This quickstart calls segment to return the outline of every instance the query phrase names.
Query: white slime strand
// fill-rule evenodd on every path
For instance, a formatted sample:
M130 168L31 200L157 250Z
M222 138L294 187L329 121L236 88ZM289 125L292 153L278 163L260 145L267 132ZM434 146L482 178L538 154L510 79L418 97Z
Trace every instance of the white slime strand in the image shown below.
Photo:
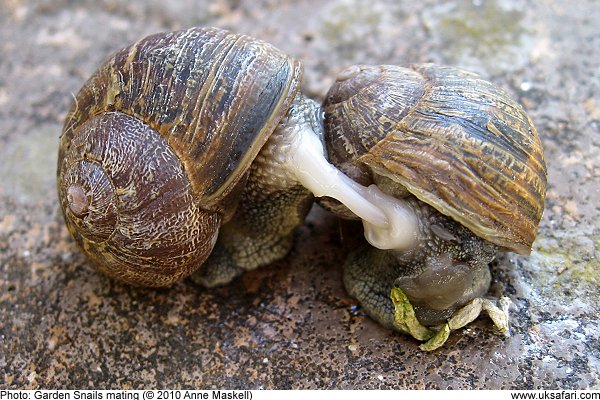
M415 215L402 201L384 193L375 186L365 187L357 183L348 177L326 160L322 143L316 135L308 129L299 129L294 136L295 143L290 146L286 159L286 166L296 177L300 183L312 192L317 197L327 196L337 199L363 220L366 239L374 246L381 249L399 249L409 247L415 239L416 219Z

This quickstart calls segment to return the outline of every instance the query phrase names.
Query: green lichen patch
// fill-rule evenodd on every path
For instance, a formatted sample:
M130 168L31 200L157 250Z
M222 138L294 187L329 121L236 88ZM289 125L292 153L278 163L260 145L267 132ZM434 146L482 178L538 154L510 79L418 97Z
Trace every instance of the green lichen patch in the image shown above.
M591 305L598 306L597 293L600 283L598 275L600 271L600 232L586 232L582 230L571 230L567 231L554 232L546 236L542 232L535 243L533 252L524 265L525 272L529 272L528 277L532 280L531 285L534 290L559 302L567 302L574 297L587 301Z
M515 68L526 63L531 40L529 36L528 25L524 20L524 12L509 2L487 1L461 1L454 3L444 3L431 8L425 15L424 21L426 26L437 40L445 59L448 63L462 65L476 69L479 65L488 71L493 72L497 69Z

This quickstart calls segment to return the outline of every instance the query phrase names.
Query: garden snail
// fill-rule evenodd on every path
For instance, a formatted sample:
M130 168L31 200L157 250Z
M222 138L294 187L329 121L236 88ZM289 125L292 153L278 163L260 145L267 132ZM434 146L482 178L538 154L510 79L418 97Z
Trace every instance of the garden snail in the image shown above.
M499 249L529 254L543 210L547 179L542 147L533 124L523 109L502 90L470 73L455 68L425 64L405 66L355 66L343 71L329 91L323 105L325 112L325 140L329 160L355 180L367 185L374 183L384 192L400 200L395 205L405 213L405 242L387 246L376 235L366 239L379 248L367 246L351 254L345 266L344 281L348 292L358 299L368 314L385 326L409 333L421 340L430 340L422 346L430 351L445 341L450 330L456 329L475 319L482 310L488 311L500 330L507 330L507 302L501 298L498 305L483 296L490 286L489 264ZM342 206L323 200L325 207L345 217L351 216ZM428 327L443 324L437 335Z
M226 283L242 272L283 257L290 248L293 229L302 222L312 203L313 193L338 198L358 215L374 220L380 225L388 225L380 210L355 190L363 190L325 161L322 139L322 112L318 104L299 93L300 63L265 42L216 28L192 28L187 30L150 35L115 53L93 74L76 96L74 104L67 116L60 140L57 176L58 196L68 230L91 260L108 275L135 285L166 286L196 271L194 279L208 287Z

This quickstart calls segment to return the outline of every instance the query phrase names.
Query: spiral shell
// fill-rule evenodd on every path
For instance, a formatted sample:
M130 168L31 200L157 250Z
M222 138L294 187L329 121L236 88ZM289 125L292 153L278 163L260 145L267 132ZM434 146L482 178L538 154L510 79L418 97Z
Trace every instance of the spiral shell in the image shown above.
M477 235L503 248L523 254L529 254L543 211L547 179L542 147L534 125L521 106L514 101L501 89L471 73L455 68L425 64L405 66L354 66L342 72L324 100L325 118L325 139L330 160L337 165L348 163L359 166L368 166L373 173L387 177L400 184L419 199L459 222Z

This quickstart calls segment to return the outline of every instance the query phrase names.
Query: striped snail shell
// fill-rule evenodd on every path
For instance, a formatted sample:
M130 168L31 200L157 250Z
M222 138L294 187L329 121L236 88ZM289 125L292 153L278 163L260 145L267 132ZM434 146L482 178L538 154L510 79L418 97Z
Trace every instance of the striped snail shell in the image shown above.
M368 169L375 175L388 178L424 202L463 225L479 236L503 248L523 254L529 254L544 207L547 178L542 146L533 123L520 105L511 99L503 90L471 73L460 69L429 64L402 67L390 65L378 66L353 66L341 73L325 99L325 140L330 161L345 171L353 168Z
M227 221L235 210L249 167L290 106L296 94L301 71L299 63L269 44L253 38L214 28L193 28L188 30L150 35L118 51L105 61L80 90L66 119L60 141L58 168L58 196L68 229L79 245L101 270L109 275L132 284L150 286L165 286L190 273L207 258L216 241L220 225Z

